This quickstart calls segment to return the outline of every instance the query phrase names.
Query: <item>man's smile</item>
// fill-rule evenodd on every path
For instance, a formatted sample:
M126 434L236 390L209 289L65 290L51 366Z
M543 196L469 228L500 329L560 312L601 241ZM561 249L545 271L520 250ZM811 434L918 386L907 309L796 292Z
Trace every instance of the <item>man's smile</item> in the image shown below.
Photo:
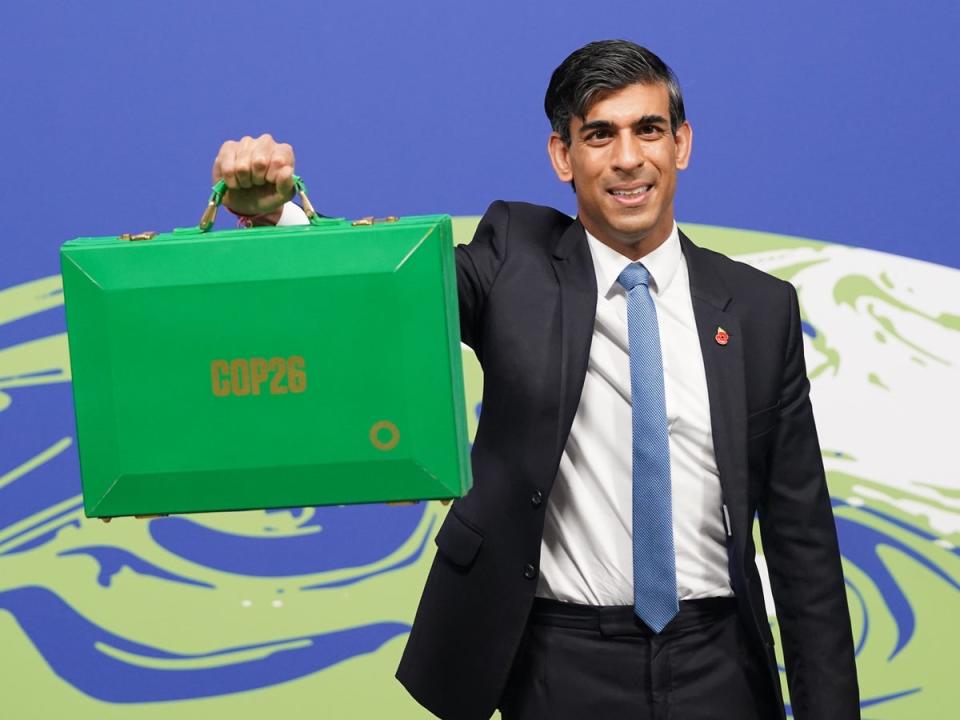
M608 194L612 196L619 204L630 207L642 205L647 201L654 186L653 184L632 183L628 185L617 185L607 190Z

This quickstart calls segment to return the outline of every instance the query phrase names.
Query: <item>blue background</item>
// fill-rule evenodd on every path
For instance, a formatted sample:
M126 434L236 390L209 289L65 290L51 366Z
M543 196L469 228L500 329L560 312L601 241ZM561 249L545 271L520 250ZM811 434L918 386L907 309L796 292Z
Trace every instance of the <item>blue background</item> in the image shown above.
M541 107L549 72L572 50L593 38L626 37L652 47L680 76L695 134L693 164L682 178L677 209L680 220L772 231L883 250L959 267L960 249L950 238L958 227L960 71L955 45L960 9L955 2L712 2L662 3L359 1L348 3L176 2L4 3L0 7L0 86L4 171L0 175L3 228L0 287L57 272L57 246L71 237L195 224L208 194L210 165L222 140L268 131L292 144L319 209L341 215L436 212L479 215L494 198L523 199L574 211L574 197L551 173L544 149L549 128Z
M0 290L58 273L58 247L71 238L196 224L209 194L210 166L221 141L267 131L296 147L299 168L321 212L349 216L430 213L477 216L496 198L546 203L574 213L575 197L552 173L545 150L549 128L541 104L551 71L570 51L593 39L622 36L647 45L672 65L680 78L695 136L692 166L681 176L677 213L681 221L759 230L861 246L960 268L958 189L960 66L955 49L960 10L957 2L715 2L657 3L380 1L330 2L0 2ZM355 634L305 634L307 651L274 656L274 665L225 661L221 671L127 674L91 651L102 641L142 657L174 657L165 649L118 636L90 621L47 587L4 589L0 582L0 617L13 616L50 667L69 686L105 704L81 706L72 695L68 716L99 716L114 704L231 694L314 674L400 636L408 626L391 621L358 626ZM417 508L323 510L297 528L323 524L326 535L248 541L178 518L150 521L150 542L205 574L181 577L118 548L83 547L69 552L97 560L97 585L108 590L121 569L167 581L174 589L156 601L211 586L208 576L236 575L255 588L259 580L339 571L391 555L428 510ZM51 543L63 527L81 527L76 450L73 446L2 490L0 532L74 497L77 501L49 520L50 532L0 553L6 562ZM0 417L0 474L74 431L68 382L43 383L10 389L13 404ZM875 583L896 621L894 656L907 646L920 624L877 550L891 547L928 568L956 591L958 582L908 546L848 522L857 507L835 500L844 555ZM63 309L54 303L49 310L0 326L0 351L64 332ZM922 690L902 667L874 663L885 697L864 696L864 708ZM933 685L929 667L947 667L952 642L942 643L942 661L928 650L917 674ZM382 572L418 563L435 528L431 523L413 551ZM59 567L74 567L59 557L37 566L37 577L54 588ZM309 594L362 582L369 574L297 588ZM15 702L60 701L19 686ZM895 517L884 519L912 536L922 533ZM144 601L121 609L128 615L153 609ZM377 692L399 689L385 674ZM860 644L867 635L864 608ZM938 639L951 629L935 627Z

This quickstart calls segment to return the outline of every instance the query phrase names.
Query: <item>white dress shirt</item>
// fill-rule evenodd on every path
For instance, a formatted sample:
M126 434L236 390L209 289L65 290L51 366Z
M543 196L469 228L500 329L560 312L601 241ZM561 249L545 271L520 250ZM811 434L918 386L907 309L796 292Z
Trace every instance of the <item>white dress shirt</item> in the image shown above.
M632 518L632 417L626 292L616 279L631 260L587 234L595 270L598 290L596 317L583 391L546 510L537 596L590 605L633 605ZM672 514L679 600L732 595L728 571L721 491L714 454L706 378L691 299L688 270L675 224L667 241L640 260L651 275L650 290L656 307L663 362L672 490Z

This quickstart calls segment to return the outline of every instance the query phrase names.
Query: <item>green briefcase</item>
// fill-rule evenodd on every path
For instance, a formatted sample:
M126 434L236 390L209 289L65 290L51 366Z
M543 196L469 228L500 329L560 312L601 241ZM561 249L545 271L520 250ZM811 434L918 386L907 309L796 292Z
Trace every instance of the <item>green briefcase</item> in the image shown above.
M85 513L89 518L461 497L471 485L451 220L445 215L347 221L317 216L299 177L295 180L311 225L208 232L226 188L218 182L199 226L166 233L75 239L61 246L61 260Z

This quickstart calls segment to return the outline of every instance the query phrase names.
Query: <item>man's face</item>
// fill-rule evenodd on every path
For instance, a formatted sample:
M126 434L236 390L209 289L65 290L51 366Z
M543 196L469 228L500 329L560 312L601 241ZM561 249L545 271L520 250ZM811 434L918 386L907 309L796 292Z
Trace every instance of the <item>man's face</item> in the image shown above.
M676 187L676 173L687 167L692 143L692 130L686 122L673 135L670 130L668 93L664 84L634 84L603 97L589 109L585 118L573 117L570 126L571 143L568 147L555 132L551 136L548 148L556 174L564 182L574 181L577 195L579 218L587 230L599 240L625 254L636 259L656 248L670 233L674 221L673 200Z

